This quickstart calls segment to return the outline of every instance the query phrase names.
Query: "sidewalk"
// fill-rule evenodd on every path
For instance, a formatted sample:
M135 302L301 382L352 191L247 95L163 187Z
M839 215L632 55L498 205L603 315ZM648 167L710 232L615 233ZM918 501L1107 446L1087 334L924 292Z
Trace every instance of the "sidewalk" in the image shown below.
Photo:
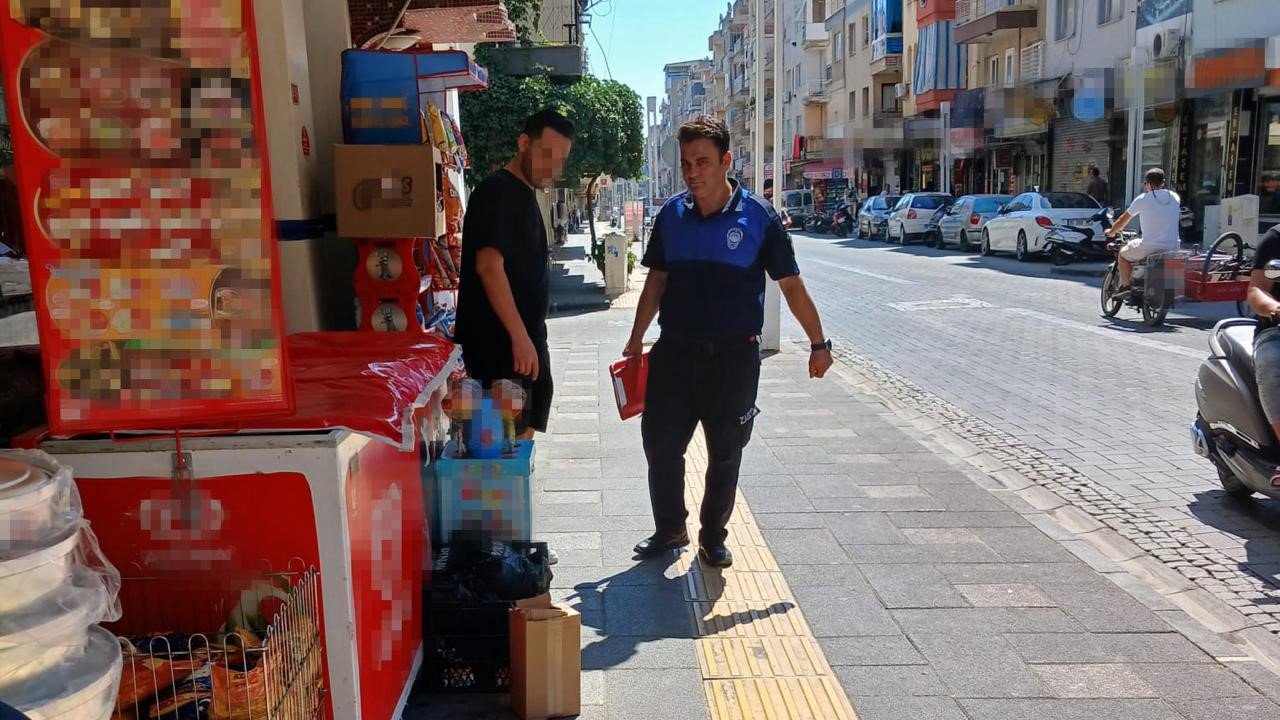
M736 565L723 573L701 567L691 551L641 563L632 558L631 547L652 530L638 421L618 421L607 371L628 336L632 310L618 309L556 317L550 326L556 397L550 434L538 442L538 534L560 553L552 593L583 612L583 718L616 720L786 718L889 720L1085 720L1230 720L1280 717L1280 678L1215 634L1004 486L919 436L911 424L841 371L820 382L807 380L805 347L791 342L764 362L756 434L746 451L738 508L728 537ZM416 698L405 718L509 718L501 697ZM696 536L696 506L706 451L695 443L689 456L690 533Z

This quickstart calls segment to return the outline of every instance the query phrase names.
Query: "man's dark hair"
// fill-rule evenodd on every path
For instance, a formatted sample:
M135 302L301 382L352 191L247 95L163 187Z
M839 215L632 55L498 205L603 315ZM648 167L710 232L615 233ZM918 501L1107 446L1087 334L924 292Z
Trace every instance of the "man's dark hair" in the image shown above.
M1146 173L1145 178L1145 182L1154 186L1163 186L1166 182L1166 176L1164 171L1159 168L1151 168Z
M729 152L730 134L724 122L710 115L701 115L683 124L678 131L678 142L683 144L701 139L711 140L717 148L721 156Z
M1089 171L1090 175L1094 177L1100 177L1100 169L1095 166L1090 166Z
M521 133L527 135L532 139L540 139L544 130L550 129L567 138L573 140L576 134L576 129L573 122L557 111L550 109L543 109L527 118Z

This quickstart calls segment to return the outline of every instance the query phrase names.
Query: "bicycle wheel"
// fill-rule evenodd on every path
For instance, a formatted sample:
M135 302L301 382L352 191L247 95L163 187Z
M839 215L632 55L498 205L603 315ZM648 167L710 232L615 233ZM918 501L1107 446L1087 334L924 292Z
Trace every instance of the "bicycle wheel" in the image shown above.
M1234 262L1238 272L1244 260L1245 243L1240 235L1234 232L1227 232L1218 237L1210 247L1206 254L1201 269L1203 277L1208 280L1211 272L1225 264Z
M1121 300L1112 297L1119 286L1119 276L1117 268L1112 264L1104 277L1100 293L1102 314L1109 318L1116 316L1123 304Z

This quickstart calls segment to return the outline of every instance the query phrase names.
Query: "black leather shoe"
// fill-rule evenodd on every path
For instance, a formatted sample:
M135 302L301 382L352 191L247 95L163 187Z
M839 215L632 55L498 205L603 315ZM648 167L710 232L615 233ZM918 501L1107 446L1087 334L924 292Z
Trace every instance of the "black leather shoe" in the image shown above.
M660 533L654 535L639 542L634 548L636 555L643 557L652 557L669 551L687 546L690 542L687 533L671 534Z
M704 546L699 549L699 554L704 564L714 567L721 568L726 568L731 566L733 562L733 555L725 545L715 545L713 546Z

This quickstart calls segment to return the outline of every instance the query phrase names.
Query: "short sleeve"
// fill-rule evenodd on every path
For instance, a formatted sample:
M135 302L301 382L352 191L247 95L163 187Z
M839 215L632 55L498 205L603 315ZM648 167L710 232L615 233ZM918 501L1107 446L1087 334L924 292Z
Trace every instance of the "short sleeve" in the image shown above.
M643 266L651 270L662 272L667 272L667 265L664 246L660 229L664 223L664 212L660 211L654 219L642 263Z
M773 212L769 212L761 259L768 274L775 281L800 274L796 258L793 244L790 236L783 225L780 216Z
M499 209L505 204L499 196L501 187L495 182L487 182L476 188L470 197L464 217L463 230L463 243L474 252L484 248L494 248L505 257L510 254L512 240L518 236L511 226L515 213Z
M1280 259L1280 231L1277 227L1273 227L1265 233L1256 250L1254 257L1253 265L1254 269L1263 269L1268 262L1275 260Z
M1143 193L1134 198L1134 199L1126 211L1130 216L1139 217L1146 204L1147 194Z

